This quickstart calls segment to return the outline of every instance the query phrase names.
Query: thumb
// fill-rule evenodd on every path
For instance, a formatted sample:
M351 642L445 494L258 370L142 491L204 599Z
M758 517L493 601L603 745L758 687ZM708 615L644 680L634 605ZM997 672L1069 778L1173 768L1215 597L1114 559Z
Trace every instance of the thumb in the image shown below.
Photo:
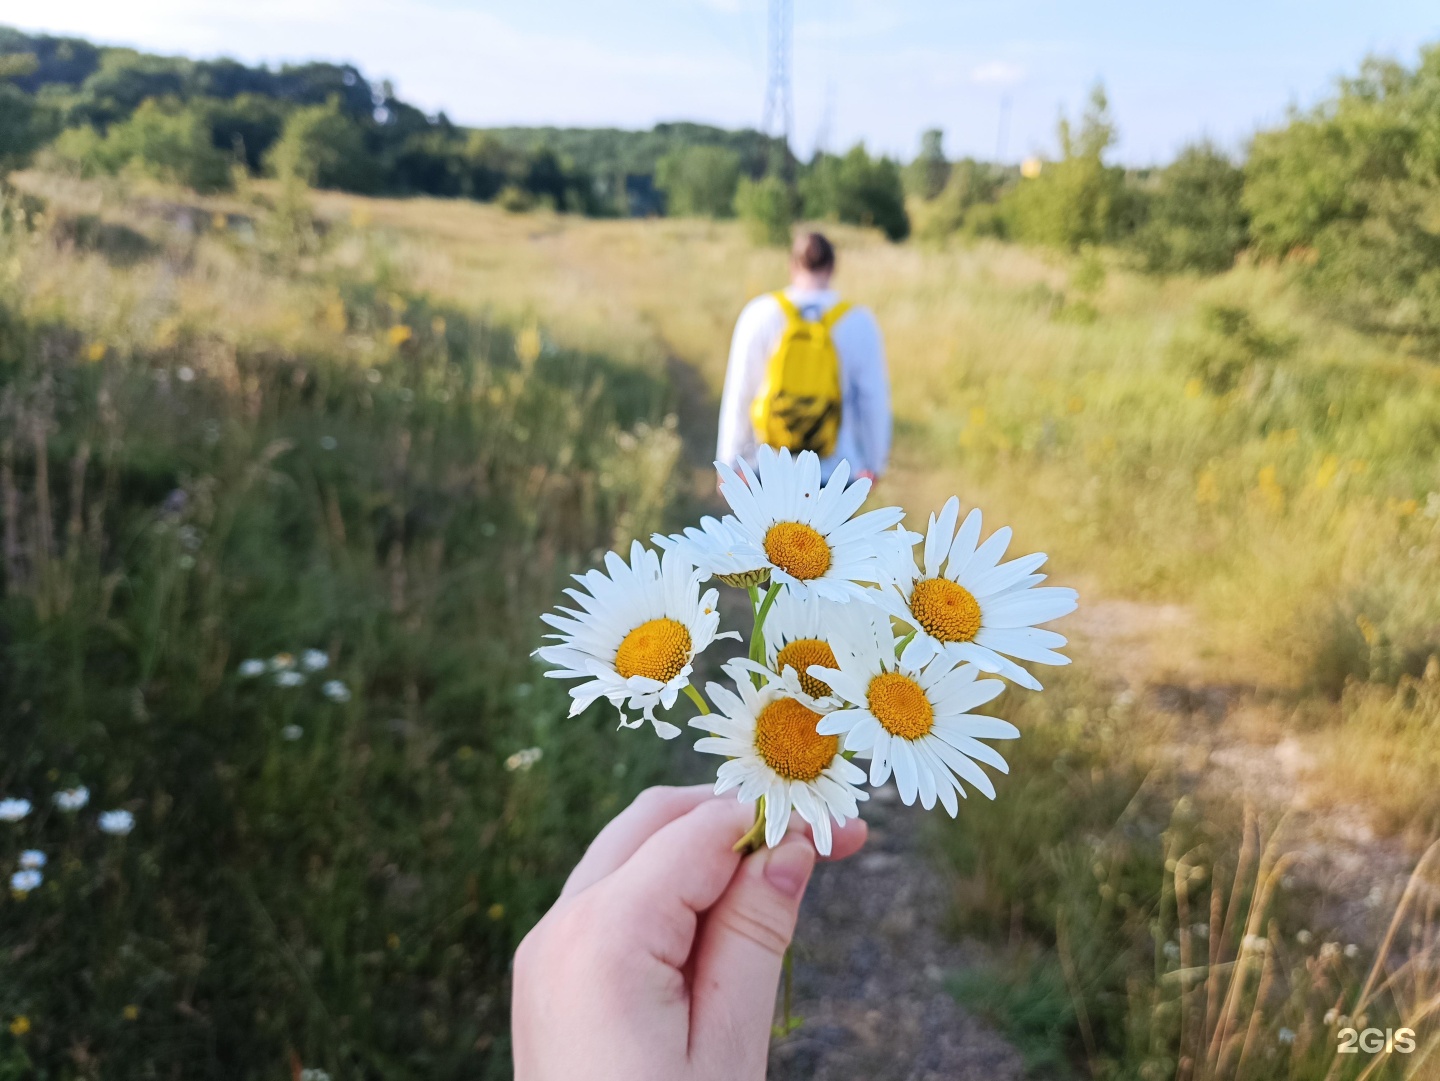
M732 1061L739 1066L731 1076L763 1078L777 988L784 954L792 939L801 900L817 857L812 842L804 832L788 834L777 848L762 850L746 859L724 893L707 914L693 959L691 1054L701 1061Z

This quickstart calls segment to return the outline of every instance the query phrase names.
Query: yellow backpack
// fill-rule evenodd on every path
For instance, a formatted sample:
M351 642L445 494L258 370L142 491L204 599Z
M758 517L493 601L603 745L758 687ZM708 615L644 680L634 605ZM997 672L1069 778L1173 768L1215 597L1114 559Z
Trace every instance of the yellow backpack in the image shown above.
M832 337L833 328L850 308L845 302L837 303L817 321L806 320L789 298L780 292L772 294L786 316L786 328L767 366L765 378L750 410L757 442L797 452L810 449L823 458L834 452L841 418L842 396L839 359Z

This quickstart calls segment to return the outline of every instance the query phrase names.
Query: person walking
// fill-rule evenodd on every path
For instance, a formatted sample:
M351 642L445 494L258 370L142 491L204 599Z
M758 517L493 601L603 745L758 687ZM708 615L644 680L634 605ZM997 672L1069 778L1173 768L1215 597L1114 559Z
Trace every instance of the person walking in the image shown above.
M827 479L841 461L848 461L852 478L878 479L886 469L891 439L890 392L883 341L878 324L870 310L841 301L831 284L837 259L831 242L819 232L802 232L795 238L790 259L790 284L785 290L756 297L741 312L734 330L722 396L716 458L734 468L742 459L753 465L759 444L816 452L821 460L822 476Z

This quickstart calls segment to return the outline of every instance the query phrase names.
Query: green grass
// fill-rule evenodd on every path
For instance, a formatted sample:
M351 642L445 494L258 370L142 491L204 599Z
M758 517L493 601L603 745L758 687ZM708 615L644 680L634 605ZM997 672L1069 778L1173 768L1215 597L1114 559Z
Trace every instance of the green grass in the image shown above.
M4 594L0 622L0 793L33 799L37 813L0 831L0 859L7 877L21 848L43 848L50 861L40 890L0 901L0 1021L29 1031L0 1033L0 1077L278 1077L296 1061L339 1077L496 1078L508 1075L506 974L513 946L545 909L588 837L664 765L662 745L615 729L603 708L567 721L568 698L528 660L564 573L590 563L596 551L662 524L678 442L663 420L669 387L633 366L521 336L473 311L431 303L381 263L340 263L333 238L288 267L240 230L192 236L161 221L136 219L154 253L139 263L72 242L63 205L5 236L0 304L0 500L4 507ZM323 649L329 666L294 689L238 673L243 660ZM120 807L135 812L135 832L119 839L96 830L96 811ZM77 783L90 786L91 806L72 816L51 808L51 793ZM507 757L533 746L543 755L530 769L506 770ZM340 703L321 693L324 679L341 679L352 696Z

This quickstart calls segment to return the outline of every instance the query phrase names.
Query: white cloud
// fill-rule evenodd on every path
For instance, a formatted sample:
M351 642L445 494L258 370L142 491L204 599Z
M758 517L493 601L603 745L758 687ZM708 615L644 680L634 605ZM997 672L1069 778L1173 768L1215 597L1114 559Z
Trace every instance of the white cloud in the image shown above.
M971 70L970 77L972 82L983 85L1006 86L1016 84L1024 78L1026 73L1023 67L1003 61L997 60L984 63Z

